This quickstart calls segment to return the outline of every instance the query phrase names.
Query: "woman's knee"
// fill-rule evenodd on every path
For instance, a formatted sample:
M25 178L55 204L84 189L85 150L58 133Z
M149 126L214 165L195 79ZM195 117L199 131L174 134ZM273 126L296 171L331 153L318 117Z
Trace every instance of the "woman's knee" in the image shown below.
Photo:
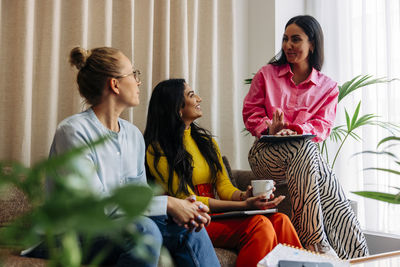
M273 224L278 224L291 223L291 221L289 217L286 214L282 213L278 213L280 212L276 213L271 216L270 215L270 220L271 220Z
M162 234L157 224L151 219L147 217L142 217L136 222L135 223L137 231L142 234L151 236L153 240L157 245L161 247L163 240Z
M270 217L271 222L276 230L279 232L280 231L295 231L292 223L290 218L286 215L282 213L277 213Z
M269 252L277 243L278 237L273 225L270 220L266 217L262 215L255 215L252 219L250 224L248 226L252 228L247 230L247 238L244 240L242 240L243 244L253 244L250 246L255 246L261 251L265 253Z
M270 220L266 217L262 215L257 215L253 216L249 224L249 225L253 230L253 231L257 233L257 235L264 235L269 236L274 233L275 233L274 227Z

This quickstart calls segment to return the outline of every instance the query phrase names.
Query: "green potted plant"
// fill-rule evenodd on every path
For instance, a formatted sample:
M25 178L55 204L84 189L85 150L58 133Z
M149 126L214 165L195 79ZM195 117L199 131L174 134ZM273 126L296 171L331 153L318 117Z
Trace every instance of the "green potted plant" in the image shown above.
M381 145L391 142L391 144L380 151L364 151L360 154L370 154L386 156L390 157L394 162L395 166L399 167L400 163L399 159L397 155L391 151L394 147L400 145L400 137L396 136L388 136L388 137L381 139L377 146L377 150ZM365 197L394 204L400 204L400 187L392 187L398 191L398 194L393 194L384 192L370 191L357 191L352 193ZM391 173L396 175L400 175L400 169L377 167L371 167L364 170L376 170Z
M399 131L399 127L393 123L376 120L379 116L371 114L360 115L361 100L359 102L352 116L349 113L345 107L346 125L339 125L334 127L329 137L330 140L334 142L340 143L339 147L335 153L331 166L333 168L336 162L338 156L346 140L350 137L360 142L361 138L356 132L357 129L364 126L377 126L387 130L393 134ZM339 90L338 103L340 103L344 98L357 90L365 87L371 85L390 82L397 79L375 78L374 80L371 75L359 75L346 82L343 85L339 86ZM329 163L329 158L327 146L327 139L321 143L320 148L321 154L324 155L326 161Z
M152 197L152 191L149 187L136 185L128 185L117 189L109 196L101 197L90 189L86 178L90 171L78 161L79 155L88 147L82 147L70 151L62 155L41 161L31 167L26 167L17 162L0 162L0 187L14 186L24 193L31 206L30 210L6 227L0 229L0 245L17 248L28 248L44 240L49 250L50 261L48 266L81 266L82 259L93 237L106 235L116 242L122 241L126 232L138 239L136 252L146 258L144 244L152 242L138 234L132 223L137 217L145 211ZM112 216L106 214L104 210L117 207L124 215L116 219ZM43 186L46 176L51 181L53 189L44 196ZM106 250L96 256L91 264L96 265L100 262ZM93 146L103 142L103 138L89 146ZM79 240L81 238L88 241L82 246Z

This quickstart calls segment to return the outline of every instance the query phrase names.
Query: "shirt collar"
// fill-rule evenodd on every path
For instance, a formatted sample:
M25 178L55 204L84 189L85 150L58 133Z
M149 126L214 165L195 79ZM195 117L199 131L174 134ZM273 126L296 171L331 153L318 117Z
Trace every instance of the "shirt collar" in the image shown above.
M318 71L314 68L312 68L312 72L311 73L306 80L303 81L302 84L306 83L311 82L315 85L319 85L318 78ZM293 77L293 73L290 68L290 64L286 64L281 66L280 65L280 69L278 75L280 77L287 75L290 75L290 77Z
M306 81L310 81L311 82L315 85L319 85L318 75L318 71L314 68L312 68L312 71L308 78L307 77Z
M281 77L286 75L290 73L291 75L289 76L293 76L293 74L290 68L289 64L284 64L286 65L281 65L280 67L278 76Z

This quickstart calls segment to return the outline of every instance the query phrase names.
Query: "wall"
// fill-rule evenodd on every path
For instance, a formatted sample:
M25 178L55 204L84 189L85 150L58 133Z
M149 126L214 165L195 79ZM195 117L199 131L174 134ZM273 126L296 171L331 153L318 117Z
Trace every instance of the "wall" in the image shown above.
M238 62L243 62L242 66L240 79L236 82L243 85L243 89L238 96L238 108L239 112L238 121L240 121L241 129L245 129L243 122L241 112L243 105L243 100L249 89L249 85L244 85L244 79L252 77L253 73L257 72L259 68L266 64L274 54L275 47L274 43L275 29L275 0L253 0L251 1L240 1L241 5L239 11L244 19L241 21L245 27L245 31L241 34L242 39L237 40L239 45L243 49L239 55L246 55ZM248 132L244 130L240 135L239 149L240 153L236 156L239 164L233 164L232 168L245 169L250 169L247 157L254 139Z
M305 0L277 0L275 7L275 32L276 30L275 39L275 52L278 53L281 47L281 42L284 31L285 26L288 20L293 17L299 15L304 15L306 9Z
M236 11L237 24L236 39L238 60L243 63L238 71L238 78L237 83L243 83L244 79L249 78L271 59L280 50L282 36L286 22L293 16L304 13L305 7L304 1L292 0L253 0L249 1L237 1ZM254 139L246 130L240 134L238 148L234 149L238 152L235 159L230 159L233 168L244 169L250 169L247 158L248 152L254 140ZM242 104L243 100L249 89L249 85L243 85L243 90L238 96L238 108L239 114L236 114L235 119L244 129L243 121L241 116Z

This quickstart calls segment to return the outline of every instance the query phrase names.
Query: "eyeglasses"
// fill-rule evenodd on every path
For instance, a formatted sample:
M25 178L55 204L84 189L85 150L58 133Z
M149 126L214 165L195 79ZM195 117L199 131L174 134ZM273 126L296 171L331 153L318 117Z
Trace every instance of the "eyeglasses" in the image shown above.
M140 83L140 79L139 75L141 74L140 70L133 70L132 72L127 74L116 76L113 77L119 79L117 78L121 78L128 77L128 76L133 75L137 83Z

